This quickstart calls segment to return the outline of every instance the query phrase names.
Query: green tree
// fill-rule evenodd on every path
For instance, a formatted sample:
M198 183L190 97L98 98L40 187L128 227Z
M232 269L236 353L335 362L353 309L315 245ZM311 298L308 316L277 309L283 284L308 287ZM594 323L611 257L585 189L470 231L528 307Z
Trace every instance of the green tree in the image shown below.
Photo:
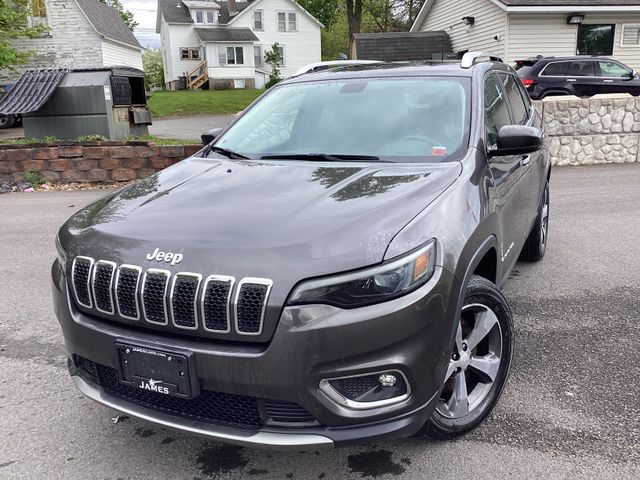
M162 52L157 49L149 49L144 51L142 57L146 88L157 87L164 87L164 73Z
M29 19L32 15L32 9L38 7L42 7L41 3L36 2L32 7L30 0L0 0L0 70L11 69L15 66L26 63L34 52L22 51L18 50L12 46L11 40L26 38L34 38L40 36L46 29L43 25L31 26Z
M266 89L270 88L282 80L281 75L280 68L279 68L282 64L283 59L279 49L281 48L277 42L272 45L271 49L265 52L265 63L271 66L272 71L270 75L269 80L266 85Z
M123 21L128 27L132 32L137 25L138 27L138 22L134 20L134 15L132 12L125 9L120 0L98 0L101 2L116 9ZM0 0L1 1L5 0Z
M339 8L341 4L341 0L296 0L300 5L322 23L327 29L332 27L335 21Z

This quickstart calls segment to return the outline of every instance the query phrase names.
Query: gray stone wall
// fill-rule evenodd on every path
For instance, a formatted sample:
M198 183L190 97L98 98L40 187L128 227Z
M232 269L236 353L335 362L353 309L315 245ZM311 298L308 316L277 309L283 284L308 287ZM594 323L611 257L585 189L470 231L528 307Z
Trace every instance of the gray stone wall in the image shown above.
M93 68L102 66L102 51L100 38L74 1L70 0L46 0L48 32L40 38L11 40L11 44L19 50L32 52L32 57L28 64L20 66L16 72L6 70L0 71L0 83L14 83L26 69L39 68Z
M536 108L542 116L553 165L579 165L613 163L627 163L638 162L640 135L640 99L624 94L616 95L598 95L588 99L581 99L574 97L550 97L540 102L536 102Z

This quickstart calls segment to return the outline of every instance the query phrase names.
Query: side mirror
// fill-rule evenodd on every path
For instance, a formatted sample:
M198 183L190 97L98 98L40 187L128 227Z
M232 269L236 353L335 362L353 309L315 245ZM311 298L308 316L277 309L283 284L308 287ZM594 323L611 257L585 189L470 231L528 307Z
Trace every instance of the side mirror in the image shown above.
M216 139L224 129L222 128L214 128L209 130L208 130L204 133L201 136L201 138L203 145L207 146L208 145Z
M523 155L535 152L541 149L544 143L544 137L542 131L538 128L520 125L509 125L501 128L498 135L497 142L497 147L488 152L489 156Z
M631 72L622 76L623 80L634 80L636 77L637 79L637 73L634 71Z

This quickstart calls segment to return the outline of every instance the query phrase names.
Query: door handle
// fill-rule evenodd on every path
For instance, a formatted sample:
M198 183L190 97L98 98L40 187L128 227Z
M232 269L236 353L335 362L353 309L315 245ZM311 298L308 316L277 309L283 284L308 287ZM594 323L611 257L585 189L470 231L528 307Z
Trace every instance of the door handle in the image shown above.
M602 82L607 83L613 83L614 81L610 79L606 79Z
M523 166L527 166L531 161L531 155L525 155L521 158L520 165Z
M574 78L569 78L565 80L568 82L575 82L578 80Z

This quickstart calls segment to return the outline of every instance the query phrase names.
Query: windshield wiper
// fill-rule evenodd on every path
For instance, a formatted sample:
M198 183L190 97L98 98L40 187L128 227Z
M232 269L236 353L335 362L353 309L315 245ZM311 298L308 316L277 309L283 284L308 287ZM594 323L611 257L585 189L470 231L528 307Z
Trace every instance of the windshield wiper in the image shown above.
M335 162L346 161L378 161L382 160L378 156L360 155L338 154L310 153L308 154L275 154L262 156L261 159L271 159L294 160L325 161L331 161Z
M230 159L248 159L249 157L244 156L229 149L217 146L214 145L209 148L209 151L212 151L223 155Z

